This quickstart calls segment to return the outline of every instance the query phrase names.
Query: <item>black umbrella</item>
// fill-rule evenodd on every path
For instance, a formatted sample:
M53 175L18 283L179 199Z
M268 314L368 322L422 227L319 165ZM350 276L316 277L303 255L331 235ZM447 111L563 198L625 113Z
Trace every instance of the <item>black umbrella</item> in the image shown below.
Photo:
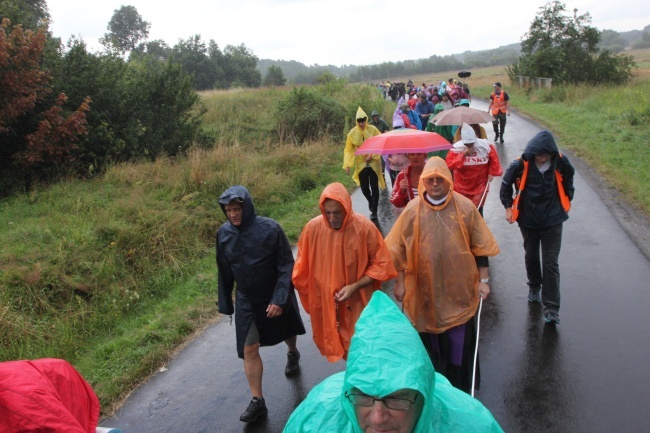
M471 72L469 71L462 71L458 73L458 77L462 78L466 78L471 76Z

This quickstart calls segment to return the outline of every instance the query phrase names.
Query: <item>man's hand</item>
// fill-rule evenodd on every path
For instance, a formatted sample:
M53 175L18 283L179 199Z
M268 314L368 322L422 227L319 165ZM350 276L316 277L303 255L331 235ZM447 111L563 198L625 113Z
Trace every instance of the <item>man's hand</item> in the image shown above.
M372 162L373 158L373 155L371 154L367 154L365 157L365 162L368 163Z
M342 289L335 293L335 299L340 302L344 301L350 298L350 297L356 290L356 288L354 284L349 285L345 286Z
M513 210L512 207L510 207L506 209L506 215L505 217L507 221L511 224L515 222L513 214Z
M274 318L280 316L283 312L283 308L276 305L270 304L266 310L268 319L269 318Z
M346 167L345 170L346 174L349 175L350 175L350 167Z
M402 191L407 191L408 187L408 180L405 178L403 178L400 182L399 186Z
M488 284L487 283L479 282L478 289L479 296L481 296L484 300L487 299L490 293L490 288Z

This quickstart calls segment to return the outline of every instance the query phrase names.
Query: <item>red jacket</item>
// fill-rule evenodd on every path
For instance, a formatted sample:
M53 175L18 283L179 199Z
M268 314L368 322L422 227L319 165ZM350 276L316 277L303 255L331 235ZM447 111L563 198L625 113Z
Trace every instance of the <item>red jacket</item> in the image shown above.
M414 198L412 190L413 187L417 188L418 185L411 185L409 175L411 170L411 166L409 166L404 170L400 171L397 176L395 181L393 190L390 199L391 204L398 208L402 208L406 206L408 202ZM399 187L400 181L406 178L408 182L408 187L406 191L401 191L403 190Z
M100 405L97 397L91 387L69 363L60 359L41 359L32 361L12 361L0 363L0 433L37 432L95 433L99 417Z
M488 145L490 147L483 147L485 155L481 155L482 152L474 150L471 156L465 156L461 150L465 147L461 142L454 145L456 148L449 151L446 158L447 165L454 175L454 191L466 196L482 195L487 185L488 175L497 176L501 176L503 173L496 149L492 144L488 144L486 140L478 139L476 146L484 146ZM479 144L479 140L485 143Z

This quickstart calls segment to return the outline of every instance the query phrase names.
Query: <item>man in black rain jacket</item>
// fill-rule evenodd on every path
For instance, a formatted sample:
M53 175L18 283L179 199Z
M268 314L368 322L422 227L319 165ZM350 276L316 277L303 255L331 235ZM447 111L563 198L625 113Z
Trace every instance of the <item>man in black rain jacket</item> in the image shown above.
M506 219L510 223L518 222L524 240L525 260L529 290L528 301L534 303L542 301L545 322L552 325L559 324L560 292L560 275L558 262L561 244L563 222L568 219L568 210L574 195L573 177L575 171L568 158L560 153L553 137L548 131L541 131L529 141L521 157L513 162L507 170L502 179L500 198L506 210ZM519 198L513 214L513 188L518 182Z
M259 351L259 346L272 346L284 340L288 347L288 360L284 375L291 376L298 372L300 355L296 347L296 336L305 333L291 279L294 262L292 251L286 236L279 224L270 218L257 216L249 191L244 186L233 186L226 190L219 199L219 203L228 220L217 232L216 239L218 275L218 305L220 313L231 315L235 313L237 348L238 356L244 359L244 368L253 398L245 412L240 417L241 421L251 422L268 413L262 393L262 376L263 366ZM232 292L236 282L236 301L233 305Z

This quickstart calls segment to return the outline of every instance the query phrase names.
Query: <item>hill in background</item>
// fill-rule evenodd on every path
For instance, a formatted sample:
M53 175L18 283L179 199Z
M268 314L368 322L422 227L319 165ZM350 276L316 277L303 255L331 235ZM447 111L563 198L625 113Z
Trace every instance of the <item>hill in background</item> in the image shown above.
M344 65L340 67L333 65L322 65L316 64L309 66L294 60L282 60L260 59L256 67L264 76L270 66L277 66L281 68L286 79L292 84L312 84L320 74L326 71L331 73L338 77L358 81L378 80L386 77L461 69L466 69L511 64L517 60L521 51L521 43L514 43L490 50L470 51L444 56L433 55L427 58L384 63L373 65ZM616 53L631 49L650 48L650 24L642 30L635 30L622 32L606 29L601 32L600 48Z

